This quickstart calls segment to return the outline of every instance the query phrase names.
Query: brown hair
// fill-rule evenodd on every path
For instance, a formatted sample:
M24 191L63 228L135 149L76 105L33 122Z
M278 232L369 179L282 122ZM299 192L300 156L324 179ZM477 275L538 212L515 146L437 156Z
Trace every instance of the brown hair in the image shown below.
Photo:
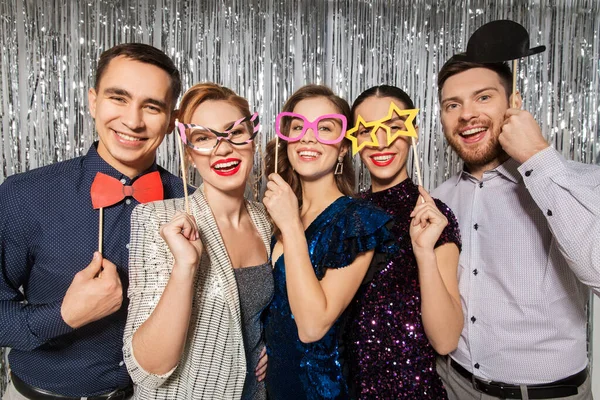
M508 99L512 92L512 73L507 62L489 63L478 63L458 60L454 57L451 57L442 67L438 75L437 85L438 87L438 98L441 102L441 94L443 86L449 77L474 68L484 68L496 72L504 88Z
M239 109L243 116L247 117L251 115L248 102L246 99L238 95L230 89L213 83L208 82L206 83L198 83L186 91L181 100L178 112L178 117L180 122L189 123L192 116L197 107L204 102L209 100L220 101L225 101L230 103L234 106Z
M346 101L333 93L331 89L322 85L306 85L297 90L286 102L282 110L284 112L293 112L294 108L300 101L312 98L323 97L330 101L338 110L340 114L346 116L349 124L352 119L350 107ZM287 142L283 140L279 140L278 168L278 173L291 187L298 198L299 206L302 206L302 189L299 176L293 169L289 161L287 153ZM338 188L344 195L350 196L354 194L355 180L355 176L350 151L348 151L344 157L343 162L343 173L339 175L334 175L335 181ZM275 149L276 139L272 139L266 146L265 164L265 172L266 176L274 172ZM344 144L349 147L349 143L348 139L344 138Z
M180 73L171 59L162 51L150 45L139 43L126 43L117 45L103 52L98 61L95 79L95 89L98 93L101 80L108 66L113 59L117 57L125 57L125 58L156 66L163 70L170 76L171 82L171 99L172 109L174 109L178 97L181 92L181 82Z

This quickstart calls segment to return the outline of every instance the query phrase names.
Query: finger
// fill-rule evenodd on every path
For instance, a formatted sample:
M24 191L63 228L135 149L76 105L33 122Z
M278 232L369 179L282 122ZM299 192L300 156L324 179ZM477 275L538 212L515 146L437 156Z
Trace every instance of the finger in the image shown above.
M520 114L523 110L516 108L508 108L506 112L505 113L505 117L508 118L513 115L515 116Z
M103 278L105 276L112 277L116 276L118 277L117 269L116 265L107 259L103 259L102 262L103 273L102 274Z
M266 189L274 192L278 190L279 186L275 181L269 180L267 183L266 187L268 188Z
M419 212L425 208L431 207L431 203L424 203L420 201L418 201L410 215L410 217L413 217ZM421 196L418 197L421 198Z
M93 255L92 261L82 270L80 271L82 275L89 279L93 278L101 271L102 267L102 256L97 250Z
M269 175L269 180L277 184L277 186L282 187L289 186L285 180L278 174L273 173Z
M421 225L424 229L428 224L441 225L445 219L445 215L441 214L437 208L433 208L429 207L431 208L426 208L420 211L414 218L414 220L417 220Z
M423 186L419 185L418 188L420 194L427 203L435 203L433 199Z

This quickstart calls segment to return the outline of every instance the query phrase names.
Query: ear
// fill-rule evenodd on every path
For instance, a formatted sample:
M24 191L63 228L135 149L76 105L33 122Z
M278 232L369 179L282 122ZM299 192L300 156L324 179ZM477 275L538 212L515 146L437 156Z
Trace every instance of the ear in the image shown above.
M520 109L522 105L522 98L520 94L521 93L517 91L516 93L512 94L511 95L509 99L509 104L513 109L512 103L513 105L513 98L514 100L514 108Z
M175 128L175 120L178 119L179 115L179 110L172 110L170 118L169 123L166 134L170 134Z
M88 91L88 101L89 111L93 119L94 118L95 119L96 108L96 104L97 94L94 88L90 88Z
M348 145L344 143L341 147L340 150L339 156L344 157L345 157L348 151L349 147Z

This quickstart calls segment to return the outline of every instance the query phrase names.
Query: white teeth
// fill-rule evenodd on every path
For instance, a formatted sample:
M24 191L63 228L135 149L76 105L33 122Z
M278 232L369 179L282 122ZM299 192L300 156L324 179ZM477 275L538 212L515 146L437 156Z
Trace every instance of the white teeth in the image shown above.
M216 169L225 169L230 168L236 166L241 162L239 161L231 161L229 162L216 164L214 167Z
M302 157L318 157L319 155L319 153L318 152L310 151L300 151L298 154Z
M123 139L127 140L128 141L139 141L142 139L126 135L122 133L118 132L116 132L117 135Z
M479 128L473 128L468 130L461 133L462 136L467 136L479 133L484 131L488 129L486 128L481 127Z
M389 160L394 156L392 155L383 155L379 156L372 156L373 160L381 162L384 162Z

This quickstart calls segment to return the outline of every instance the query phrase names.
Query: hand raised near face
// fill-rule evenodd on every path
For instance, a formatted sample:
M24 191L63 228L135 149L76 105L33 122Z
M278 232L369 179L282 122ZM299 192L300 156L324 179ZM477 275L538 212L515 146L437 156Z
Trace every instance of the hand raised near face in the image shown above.
M524 110L513 108L509 108L505 114L505 119L499 137L499 143L507 154L518 162L523 163L538 152L548 147L549 145L541 132L541 128L530 113Z
M264 195L263 202L270 216L279 229L282 230L286 224L299 218L298 200L292 188L277 174L274 173L269 175L268 179L267 188Z
M417 202L415 207L410 215L412 218L409 231L411 238L414 253L434 250L435 245L444 229L448 225L448 221L446 217L437 207L434 200L422 186L419 186L419 191L421 195ZM424 201L421 200L421 196Z
M61 306L61 315L64 321L73 328L78 328L91 322L98 320L115 312L121 307L123 296L122 285L115 264L104 258L99 252L95 252L91 263L75 275L66 293Z
M179 269L183 268L187 271L194 273L199 263L203 248L196 222L193 216L183 212L177 212L171 220L167 223L162 225L160 229L160 234L169 248L175 259L175 268Z

